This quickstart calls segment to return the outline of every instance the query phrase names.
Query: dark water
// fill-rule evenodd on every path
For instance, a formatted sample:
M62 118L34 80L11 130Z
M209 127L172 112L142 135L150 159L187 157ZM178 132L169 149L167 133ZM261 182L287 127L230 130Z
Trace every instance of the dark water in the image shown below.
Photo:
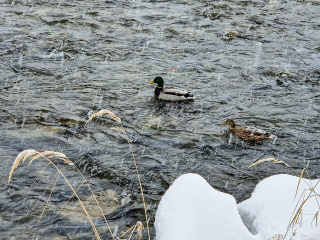
M282 166L265 163L248 169L249 165L262 158L273 157L283 160L299 171L306 166L312 178L320 178L319 148L320 72L320 36L318 19L320 8L318 1L272 1L69 1L13 1L0 1L0 107L0 122L1 190L0 207L1 239L51 238L56 239L92 239L91 224L69 216L80 210L73 205L58 216L50 227L46 228L56 210L70 195L70 190L60 178L57 182L57 190L42 220L37 224L42 207L29 211L37 199L44 206L47 198L41 195L55 175L54 169L48 168L47 175L35 185L28 198L22 202L30 186L45 163L40 161L29 166L25 164L16 171L11 184L7 185L9 170L16 156L24 149L51 150L63 152L76 163L93 185L94 191L103 196L102 202L109 205L108 216L111 226L120 232L139 220L144 221L143 210L135 169L127 142L121 133L110 129L118 125L108 117L93 120L86 129L82 127L90 114L103 108L109 109L122 118L138 162L145 191L152 226L158 201L175 178L184 173L193 172L201 174L213 187L233 195L238 202L248 198L257 182L270 175L291 171ZM257 146L249 146L236 141L228 142L226 127L215 125L233 117L239 125L256 126L277 135L277 141ZM167 84L193 90L196 100L188 104L163 104L153 99L153 86L147 84L156 76L162 76ZM82 183L73 169L65 169L71 182ZM101 217L97 221L103 237L110 238ZM89 196L87 190L83 190L82 196Z

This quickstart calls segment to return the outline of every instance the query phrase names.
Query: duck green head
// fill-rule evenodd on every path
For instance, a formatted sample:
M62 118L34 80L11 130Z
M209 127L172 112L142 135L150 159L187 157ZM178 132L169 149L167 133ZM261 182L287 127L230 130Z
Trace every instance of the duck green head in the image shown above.
M163 87L164 83L163 79L161 78L163 77L157 77L152 81L148 83L150 84L157 83L158 85L158 87Z

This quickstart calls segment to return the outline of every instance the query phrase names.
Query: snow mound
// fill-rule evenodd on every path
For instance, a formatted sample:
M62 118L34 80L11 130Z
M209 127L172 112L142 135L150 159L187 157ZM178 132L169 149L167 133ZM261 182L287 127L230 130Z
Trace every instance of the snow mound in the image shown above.
M309 194L314 195L310 191L316 184L319 180L312 180L302 179L296 195L297 186L299 182L299 178L294 176L284 174L280 174L265 179L258 184L249 199L238 204L238 208L245 224L251 232L260 236L266 239L272 238L276 234L280 234L287 237L285 239L315 239L320 240L320 227L316 227L316 220L312 221L315 215L320 208L317 203L320 199L315 197L312 197L306 201L302 208L302 214L299 218L297 223L293 228L289 228L287 235L286 234L286 230L291 219L292 213L296 213L303 201L307 199ZM316 192L320 193L320 185L315 188ZM313 234L318 234L317 238L312 237ZM296 236L292 236L294 231Z
M204 178L196 174L186 174L179 177L167 191L160 201L156 215L155 226L157 235L156 240L203 240L207 239L222 240L230 239L241 240L251 240L258 239L250 233L243 223L238 212L235 199L230 195L217 191L210 186Z
M234 197L228 194L217 191L208 184L205 179L196 174L185 174L176 179L175 181L162 198L158 207L155 220L156 240L188 240L205 239L224 240L228 239L233 240L263 240L270 239L277 234L285 235L288 224L293 213L298 203L298 207L311 193L310 189L315 186L318 180L311 180L302 179L296 197L295 196L299 179L298 177L283 174L270 177L265 179L258 184L251 196L251 198L237 205ZM305 202L302 209L302 213L294 227L289 230L286 239L298 240L320 240L320 226L316 228L316 220L312 221L319 208L317 203L318 197L313 196ZM316 187L315 192L320 192L320 186Z

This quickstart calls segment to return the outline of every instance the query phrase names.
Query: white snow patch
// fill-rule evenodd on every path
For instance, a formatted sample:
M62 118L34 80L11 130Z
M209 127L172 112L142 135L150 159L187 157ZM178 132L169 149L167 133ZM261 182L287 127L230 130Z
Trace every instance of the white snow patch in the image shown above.
M290 219L298 202L306 199L310 193L311 186L315 186L318 180L312 180L302 179L296 198L295 195L299 179L298 177L283 174L270 177L260 182L256 187L252 194L251 198L237 205L235 199L231 195L217 191L208 184L205 179L196 174L185 174L176 179L175 181L162 198L157 211L155 224L157 240L186 240L205 239L224 240L228 239L233 240L266 240L271 238L277 234L281 234L284 236ZM302 216L294 227L287 235L285 239L300 240L320 240L320 227L316 227L316 220L312 221L319 208L316 200L320 200L316 197L311 197L302 208ZM316 187L315 192L320 192L320 186ZM291 236L294 231L296 236Z
M249 199L237 205L244 222L251 231L252 232L266 239L272 238L276 234L285 235L288 224L291 219L292 213L296 213L302 202L307 198L309 194L314 195L308 190L317 184L318 180L314 180L302 179L296 196L295 196L299 180L299 178L294 176L284 174L280 174L265 179L258 184ZM302 209L302 214L297 223L293 228L289 228L286 239L306 239L310 240L315 238L312 237L313 232L317 232L319 236L315 239L320 239L320 227L316 227L316 221L312 221L319 208L317 203L320 199L315 197L312 197L307 200ZM315 192L320 192L320 186L316 186ZM296 236L292 237L292 232L296 232Z
M261 239L252 235L245 226L242 221L238 212L235 199L231 195L220 192L214 189L208 184L204 178L196 174L186 174L179 177L167 191L160 202L156 215L155 226L157 235L156 240L207 240L205 239L224 240L230 239L239 240L248 240Z

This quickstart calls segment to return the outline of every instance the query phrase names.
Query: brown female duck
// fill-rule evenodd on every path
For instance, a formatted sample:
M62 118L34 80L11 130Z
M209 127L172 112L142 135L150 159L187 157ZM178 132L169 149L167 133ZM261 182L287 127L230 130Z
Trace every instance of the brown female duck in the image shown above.
M230 119L227 119L226 121L220 124L221 125L226 125L230 126L230 132L236 135L242 139L252 144L253 143L260 143L264 140L270 139L275 137L275 135L271 134L259 129L252 127L236 127L234 120Z

